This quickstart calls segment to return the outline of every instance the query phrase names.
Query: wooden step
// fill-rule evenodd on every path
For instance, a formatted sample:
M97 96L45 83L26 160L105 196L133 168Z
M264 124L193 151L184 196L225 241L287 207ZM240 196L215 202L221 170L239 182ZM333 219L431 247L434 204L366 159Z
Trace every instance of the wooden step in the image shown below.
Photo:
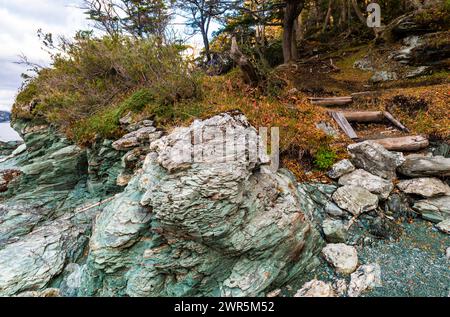
M331 97L327 98L323 97L312 97L308 98L313 105L328 106L340 106L349 104L353 102L353 100L351 96L345 96L343 97Z
M379 144L380 144L388 150L395 151L418 151L423 149L429 146L429 141L425 137L418 135L414 136L410 136L390 138L371 140Z
M354 139L358 139L358 137L356 133L351 126L342 112L330 112L330 114L344 132L349 138Z

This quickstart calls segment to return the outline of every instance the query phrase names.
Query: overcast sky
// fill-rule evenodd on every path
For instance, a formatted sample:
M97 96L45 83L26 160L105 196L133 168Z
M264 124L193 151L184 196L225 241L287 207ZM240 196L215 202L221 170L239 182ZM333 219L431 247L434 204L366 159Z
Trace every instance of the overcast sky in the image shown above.
M88 29L88 22L83 14L82 10L76 8L79 4L80 0L0 0L0 110L10 110L18 89L22 81L20 75L24 71L24 67L13 63L19 60L18 56L22 54L26 55L31 61L44 65L48 65L49 61L49 57L41 48L41 44L37 37L37 31L40 27L44 32L50 32L56 35L60 35L73 36L78 29Z
M41 29L46 33L51 32L55 37L58 35L63 35L67 37L73 37L77 30L84 29L92 29L89 22L79 7L82 0L0 0L0 110L10 110L19 87L21 86L22 80L20 76L25 70L24 66L15 64L19 59L19 55L23 54L31 61L43 65L48 65L50 61L47 53L41 49L42 46L37 36L37 30ZM196 46L200 45L202 39L197 36L189 41Z

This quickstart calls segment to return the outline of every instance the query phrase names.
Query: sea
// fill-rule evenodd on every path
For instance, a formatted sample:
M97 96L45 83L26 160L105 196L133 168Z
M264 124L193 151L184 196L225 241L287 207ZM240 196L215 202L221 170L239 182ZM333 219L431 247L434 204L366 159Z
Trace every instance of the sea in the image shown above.
M0 125L0 141L6 142L13 141L17 141L21 140L21 138L17 132L11 128L10 123L11 122L1 122Z

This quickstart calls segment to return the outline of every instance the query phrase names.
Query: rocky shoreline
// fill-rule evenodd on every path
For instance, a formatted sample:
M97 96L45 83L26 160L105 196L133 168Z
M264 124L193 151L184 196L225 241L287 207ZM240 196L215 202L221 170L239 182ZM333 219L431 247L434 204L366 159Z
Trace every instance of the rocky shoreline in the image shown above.
M218 146L213 134L191 139L197 128L232 129L234 140L239 140L246 129L252 129L245 117L238 113L225 113L206 120L196 120L190 127L178 128L169 133L158 129L151 120L135 122L128 116L119 121L129 133L118 140L100 140L87 150L74 145L49 126L23 121L14 122L14 127L24 139L25 144L0 144L0 296L343 296L448 296L450 279L448 265L450 194L447 177L450 173L450 159L428 153L407 155L389 151L372 141L350 145L348 149L351 159L338 162L329 173L331 184L299 183L288 170L282 169L275 173L268 168L269 158L261 155L253 162L244 155L236 155L225 161L192 162L180 160L179 150L194 143L198 152L209 153Z

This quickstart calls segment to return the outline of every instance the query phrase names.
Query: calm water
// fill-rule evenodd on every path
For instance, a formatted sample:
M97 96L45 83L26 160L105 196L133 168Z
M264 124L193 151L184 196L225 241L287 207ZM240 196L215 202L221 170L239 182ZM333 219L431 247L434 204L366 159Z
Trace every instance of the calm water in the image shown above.
M12 141L21 140L21 139L17 132L12 129L10 125L10 122L4 122L0 123L0 141L9 142L7 141Z

